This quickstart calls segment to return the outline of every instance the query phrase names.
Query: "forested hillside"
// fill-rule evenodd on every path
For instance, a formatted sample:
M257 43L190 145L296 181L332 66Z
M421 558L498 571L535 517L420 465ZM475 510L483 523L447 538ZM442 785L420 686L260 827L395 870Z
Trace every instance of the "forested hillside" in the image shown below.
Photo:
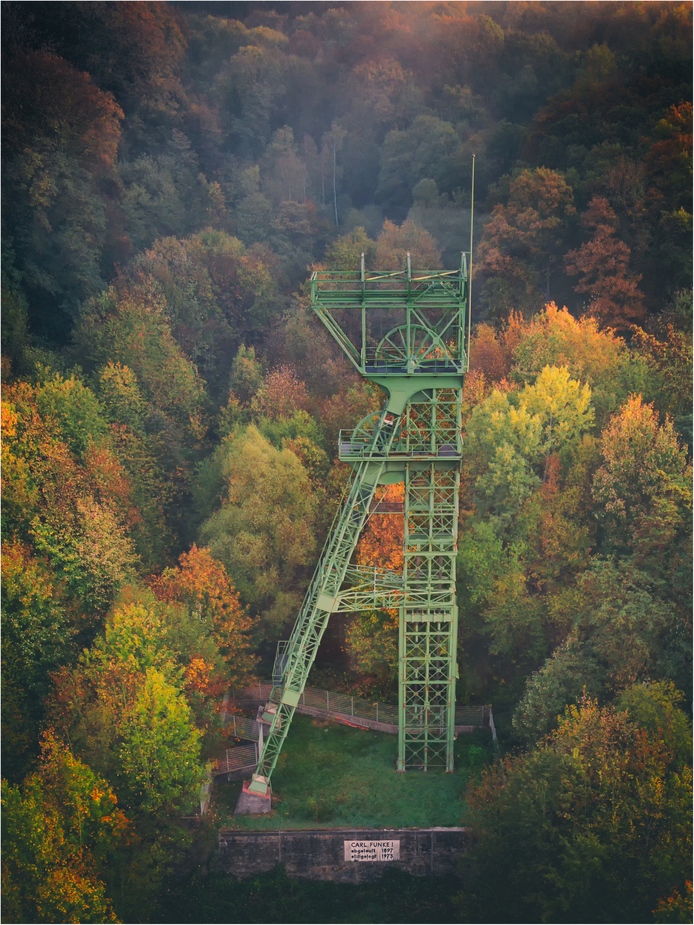
M165 921L170 886L195 869L202 839L179 821L195 808L206 765L227 744L217 714L223 691L268 674L277 639L287 638L346 480L348 468L336 460L336 434L382 405L382 397L351 370L311 313L306 280L316 267L390 269L454 267L469 244L472 155L476 156L473 334L464 397L464 465L458 565L460 702L495 705L503 754L467 792L476 844L458 887L424 904L430 921L691 922L691 491L692 29L691 4L615 2L270 3L12 2L3 3L2 420L2 631L3 917L14 922ZM385 699L396 697L397 618L380 612L334 617L315 670L326 686ZM361 564L402 567L402 536L375 516L357 552ZM390 920L373 897L363 920ZM348 902L322 921L351 921Z

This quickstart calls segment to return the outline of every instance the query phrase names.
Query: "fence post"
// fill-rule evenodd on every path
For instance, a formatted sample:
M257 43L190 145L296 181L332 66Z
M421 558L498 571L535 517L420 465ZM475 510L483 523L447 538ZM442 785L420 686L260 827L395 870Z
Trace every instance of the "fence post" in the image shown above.
M330 712L329 695L329 691L326 691L326 712Z
M351 716L354 717L354 698L352 695L351 700Z
M379 717L379 704L377 700L376 705L376 720L378 723Z

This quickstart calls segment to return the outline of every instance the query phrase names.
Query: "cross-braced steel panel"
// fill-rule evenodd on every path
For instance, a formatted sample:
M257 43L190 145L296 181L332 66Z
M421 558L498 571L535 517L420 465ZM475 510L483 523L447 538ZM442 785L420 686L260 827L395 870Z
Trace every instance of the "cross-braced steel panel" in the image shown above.
M424 770L436 768L453 769L453 752L455 701L457 624L455 590L459 488L459 465L438 459L430 464L407 463L405 475L405 519L403 579L404 597L400 620L399 657L399 701L400 709L398 769L418 768ZM453 409L446 409L455 420L459 420L460 400L458 391ZM435 418L437 411L437 395L435 390L431 402Z
M256 771L248 788L251 793L267 794L274 768L331 613L369 606L396 608L400 611L398 769L453 769L457 619L455 600L455 570L461 442L461 389L467 365L469 337L469 284L465 254L458 271L427 270L412 272L408 254L406 271L365 271L363 256L360 273L319 271L312 276L312 307L357 369L389 394L384 410L366 417L354 430L339 432L339 456L355 468L342 508L337 513L289 641L280 645L273 675L274 687L263 717L267 730ZM363 570L350 562L371 508L377 485L405 481L404 519L405 523L403 576L384 570Z

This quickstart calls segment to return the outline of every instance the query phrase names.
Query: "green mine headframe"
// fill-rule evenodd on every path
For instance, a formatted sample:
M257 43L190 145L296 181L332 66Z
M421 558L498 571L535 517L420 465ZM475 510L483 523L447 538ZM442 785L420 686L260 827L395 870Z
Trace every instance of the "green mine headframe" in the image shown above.
M461 392L467 366L470 327L468 270L465 254L457 271L412 270L409 255L405 271L366 271L362 255L360 271L315 271L311 280L312 307L361 375L379 385L389 395L385 407L339 437L339 458L352 464L353 472L343 503L336 516L289 641L280 644L274 671L274 688L262 718L268 726L256 771L245 790L260 797L269 796L271 776L331 613L352 612L375 607L399 610L399 722L398 769L453 769L457 622L455 579L461 451ZM361 532L372 510L377 486L404 482L404 564L402 574L386 570L362 569L351 562Z

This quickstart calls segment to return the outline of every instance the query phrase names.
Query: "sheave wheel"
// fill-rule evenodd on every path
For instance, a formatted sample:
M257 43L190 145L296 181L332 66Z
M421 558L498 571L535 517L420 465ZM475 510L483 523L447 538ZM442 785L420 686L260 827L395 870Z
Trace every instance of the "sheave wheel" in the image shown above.
M379 344L376 350L376 359L388 362L394 365L401 365L412 359L419 362L425 359L433 359L440 349L437 337L428 329L420 325L410 325L408 343L408 329L406 325L401 325L388 332Z

